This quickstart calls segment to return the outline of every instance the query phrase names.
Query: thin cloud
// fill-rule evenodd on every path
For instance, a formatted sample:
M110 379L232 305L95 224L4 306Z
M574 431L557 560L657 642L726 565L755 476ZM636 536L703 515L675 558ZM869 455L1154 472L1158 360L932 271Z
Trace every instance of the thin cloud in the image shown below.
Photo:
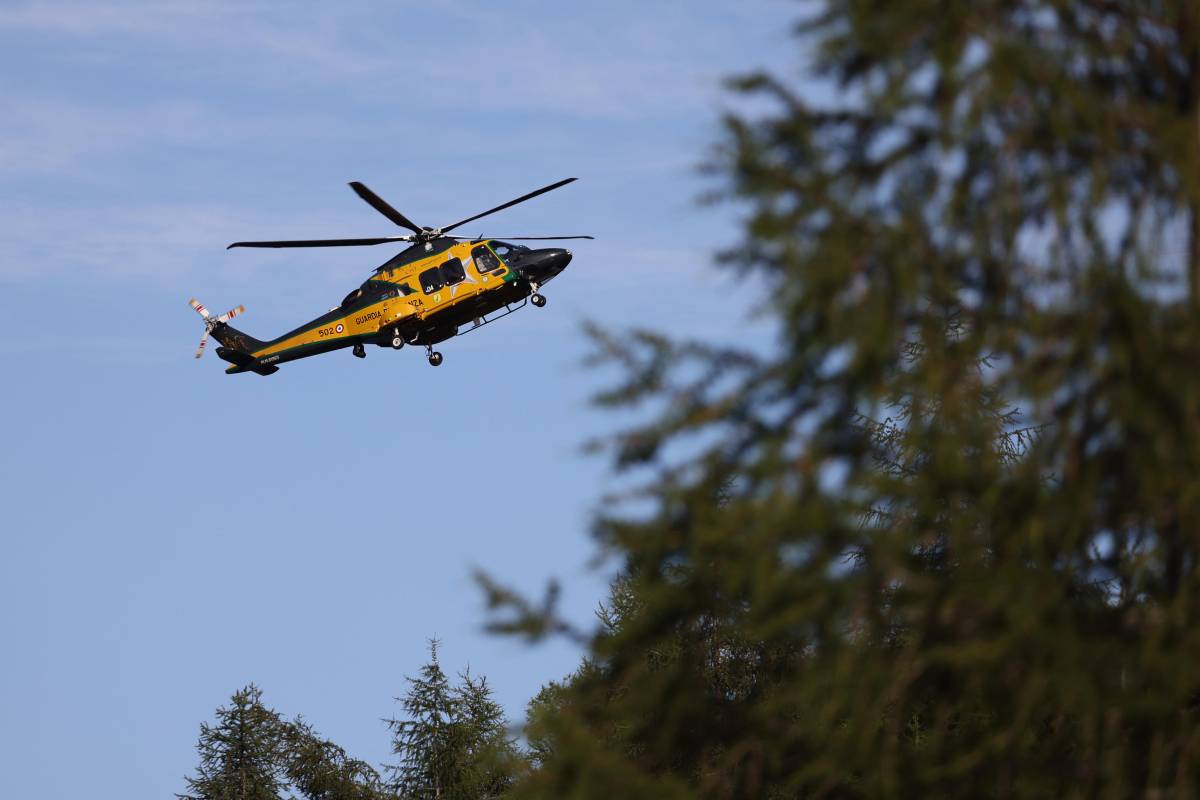
M609 16L601 23L595 13L575 11L544 15L535 25L513 27L511 13L489 4L444 2L401 9L359 3L339 4L335 12L317 7L297 14L294 5L214 2L38 3L0 11L0 32L35 32L57 36L98 40L113 36L147 37L169 57L186 51L191 57L180 69L264 87L294 86L299 79L321 88L336 84L360 99L377 98L379 102L420 103L437 108L463 107L493 111L545 111L587 117L627 119L639 116L665 117L710 103L719 93L720 57L735 32L675 8ZM408 36L405 31L444 28L449 21L456 28L453 41L439 36Z
M171 148L214 149L237 147L253 141L269 142L283 130L324 130L343 138L353 137L355 133L339 131L333 118L315 111L286 109L267 115L239 115L196 99L156 99L142 103L131 100L124 105L107 104L61 96L39 97L10 95L0 101L0 173L67 173L82 166L89 158L150 151L160 153Z
M0 338L0 355L10 356L36 354L83 354L92 362L99 360L125 365L170 364L179 362L183 347L180 342L165 341L144 335L132 334L114 335L89 331L86 336L38 332L25 336Z
M123 282L141 280L176 285L181 277L202 275L208 280L219 278L237 283L261 281L262 276L307 275L307 280L315 280L307 267L319 268L320 281L355 284L392 253L385 248L368 248L372 253L342 258L325 251L266 250L227 251L224 246L238 238L303 238L315 231L351 230L351 215L312 214L296 215L261 209L247 210L229 206L161 204L153 206L132 206L84 209L17 208L0 215L0 283L43 279L48 273L77 275L81 278Z
M147 105L122 108L95 105L64 98L9 98L0 107L5 120L0 132L0 170L33 172L62 170L74 167L83 157L125 150L147 144L201 144L217 137L229 141L250 134L255 128L244 121L233 119L194 101L157 101Z
M0 220L0 281L44 277L49 269L58 274L77 274L83 277L122 278L163 278L217 263L229 233L240 224L241 215L230 208L162 207L106 209L85 212L67 209L51 213L45 210L15 210Z
M179 30L198 21L216 19L229 13L232 5L218 2L168 2L52 2L32 3L0 10L0 30L46 33L73 36L92 37L107 34L156 35Z

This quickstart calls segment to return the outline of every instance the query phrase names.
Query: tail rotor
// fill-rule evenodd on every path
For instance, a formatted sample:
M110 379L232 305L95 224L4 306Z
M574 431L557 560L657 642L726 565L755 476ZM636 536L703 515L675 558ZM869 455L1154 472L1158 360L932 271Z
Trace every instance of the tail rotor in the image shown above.
M244 305L240 305L224 314L214 317L203 304L193 298L189 300L189 305L205 320L205 329L195 353L195 358L199 360L205 349L209 335L218 325L222 325L245 311Z

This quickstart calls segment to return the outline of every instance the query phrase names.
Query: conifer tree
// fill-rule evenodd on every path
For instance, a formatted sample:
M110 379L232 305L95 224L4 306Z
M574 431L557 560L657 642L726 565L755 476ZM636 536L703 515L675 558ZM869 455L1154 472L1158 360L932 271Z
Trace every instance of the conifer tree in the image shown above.
M352 758L338 745L319 736L309 724L298 718L284 726L285 753L282 761L283 771L292 787L306 800L382 800L387 796L377 771L367 763Z
M465 756L468 767L465 783L467 787L466 796L480 799L501 797L512 784L516 776L526 769L526 761L515 745L502 709L492 696L492 691L485 677L473 677L468 670L460 675L460 685L455 689L459 707L459 723L464 728Z
M409 690L401 701L406 719L389 719L388 724L393 733L393 754L400 756L400 763L390 768L393 775L392 786L397 796L403 798L442 798L455 782L458 745L454 723L456 714L449 682L438 661L437 639L430 641L430 660L422 668L418 678L408 678Z
M398 798L418 800L483 800L500 796L510 784L520 761L508 733L502 711L492 698L486 680L463 674L459 686L451 685L438 660L438 640L431 640L430 658L417 678L408 678L409 690L400 700L406 718L388 720L393 736L393 752L400 757L399 763L391 767L392 778L391 787Z
M289 721L262 704L262 691L252 684L234 694L229 705L217 709L215 725L202 724L197 749L201 759L195 777L187 779L189 793L178 795L181 800L264 800L297 796L306 800L380 800L387 796L378 775L370 765L350 757L334 743L321 738L311 726L299 718Z
M195 777L187 778L188 793L177 795L182 800L280 800L286 787L280 776L280 766L285 749L284 725L278 714L261 703L261 689L252 684L233 694L229 705L217 708L215 725L203 723L197 748L200 758Z
M586 666L532 716L539 766L514 792L525 797L1191 796L1199 791L1200 515L1200 209L1200 11L1193 1L1056 0L875 3L829 0L812 5L796 34L811 62L803 82L762 72L735 83L773 110L731 115L713 170L746 213L744 238L724 262L759 279L780 337L773 353L748 352L725 343L673 342L652 332L595 334L600 356L625 368L623 381L599 399L605 405L653 409L611 445L616 467L645 475L637 514L608 506L595 524L599 542L622 566L618 611L591 636ZM503 625L534 634L561 628L537 608L493 593L523 616Z

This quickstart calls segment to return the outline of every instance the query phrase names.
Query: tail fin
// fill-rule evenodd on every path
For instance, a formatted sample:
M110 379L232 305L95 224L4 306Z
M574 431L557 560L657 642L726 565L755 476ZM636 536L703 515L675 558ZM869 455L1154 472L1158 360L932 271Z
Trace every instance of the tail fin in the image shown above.
M239 350L244 353L250 354L263 348L265 343L240 331L225 323L219 323L211 329L211 336L227 348Z

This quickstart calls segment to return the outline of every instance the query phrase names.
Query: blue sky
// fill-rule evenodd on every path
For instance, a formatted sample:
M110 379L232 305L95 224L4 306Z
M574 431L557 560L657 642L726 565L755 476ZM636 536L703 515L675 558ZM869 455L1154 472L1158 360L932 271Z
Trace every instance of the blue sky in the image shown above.
M604 591L603 574L590 567L589 516L612 481L602 460L581 455L580 444L615 424L586 401L606 378L582 367L584 319L741 341L763 336L746 318L752 295L710 265L712 251L736 238L735 210L698 208L698 164L717 138L722 76L759 65L789 65L789 2L342 2L9 2L0 9L0 358L7 381L1 397L0 730L7 797L170 797L194 766L197 726L237 688L253 680L285 714L303 713L320 731L375 764L388 759L384 718L424 659L426 638L442 637L445 668L486 674L514 718L541 684L572 670L580 654L564 642L532 648L484 634L482 598L469 577L475 566L531 593L558 576L569 614L584 623ZM417 350L371 349L363 362L344 352L287 365L271 378L225 375L217 358L191 359L202 326L185 301L194 294L215 311L246 304L239 327L261 338L272 337L334 304L395 250L225 251L234 240L389 235L396 230L352 194L345 182L360 179L422 225L444 224L569 175L579 182L476 224L485 235L594 234L597 241L572 243L575 261L546 291L550 304L441 347L447 362L432 370Z

